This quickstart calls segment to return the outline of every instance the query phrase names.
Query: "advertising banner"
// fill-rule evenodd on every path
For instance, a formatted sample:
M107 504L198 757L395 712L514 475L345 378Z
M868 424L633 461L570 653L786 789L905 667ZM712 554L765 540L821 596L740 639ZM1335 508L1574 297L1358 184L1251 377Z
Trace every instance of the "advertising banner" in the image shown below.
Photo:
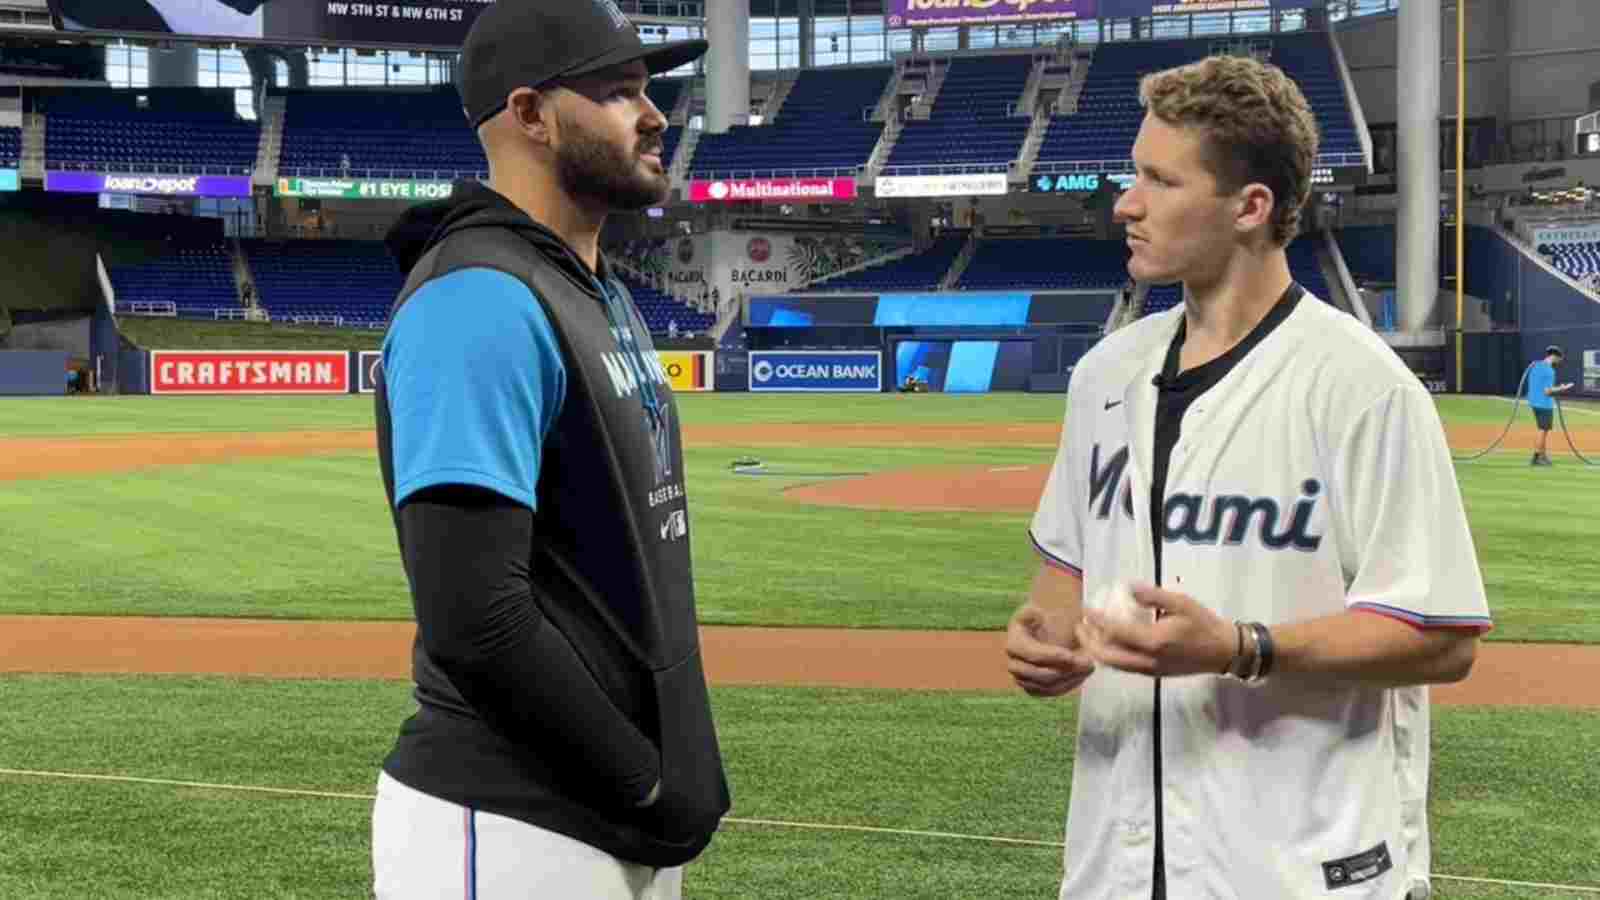
M1067 19L1094 19L1097 13L1097 0L887 0L886 13L888 28L1034 22ZM1145 0L1145 7L1150 6L1150 0Z
M1273 9L1320 8L1326 6L1326 0L1099 0L1099 15L1103 18L1141 17L1150 15L1264 11Z
M752 351L749 355L749 390L753 392L880 392L882 388L882 354L878 351Z
M654 245L635 259L643 270L660 275L672 289L691 298L704 297L709 299L713 290L718 300L759 291L788 291L813 276L818 262L813 243L800 236L771 233L716 232L682 237Z
M1590 225L1545 227L1531 229L1532 241L1535 247L1546 244L1555 245L1600 242L1600 223Z
M457 50L474 20L488 4L485 0L405 0L398 2L363 2L359 0L50 0L49 4L56 26L62 30L137 32L185 37L346 44L395 44ZM623 15L612 0L589 0L610 8L619 19Z
M876 197L883 198L939 197L988 196L1005 195L1008 191L1007 174L993 173L949 175L879 176L873 184Z
M1036 176L1029 181L1029 189L1030 193L1061 194L1092 193L1100 189L1102 185L1108 184L1117 189L1128 189L1136 177L1131 173L1121 173L1109 174L1081 173L1043 174Z
M0 192L12 192L20 190L20 174L18 170L12 169L0 169Z
M282 197L331 199L412 200L429 201L449 198L453 192L453 184L448 181L424 181L368 179L279 177L276 182L275 195Z
M714 390L714 380L712 360L713 354L709 351L657 351L658 359L667 375L670 386L674 392L701 392Z
M350 354L345 351L151 351L150 356L151 394L346 394L350 388Z
M360 351L358 355L357 370L357 384L358 392L365 394L376 392L377 374L381 361L382 355L380 351Z
M161 196L228 197L251 197L251 178L247 176L161 175L149 174L106 174L77 171L46 171L45 176L45 189L51 192L131 194Z
M783 179L698 180L690 181L690 202L697 203L751 201L785 203L828 202L854 199L857 195L855 178L791 178Z

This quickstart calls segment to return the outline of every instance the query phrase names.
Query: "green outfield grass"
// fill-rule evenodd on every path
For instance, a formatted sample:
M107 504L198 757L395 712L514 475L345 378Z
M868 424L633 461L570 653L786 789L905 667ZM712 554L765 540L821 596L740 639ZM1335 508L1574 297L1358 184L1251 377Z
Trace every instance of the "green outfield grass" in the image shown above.
M146 614L347 619L404 619L411 609L372 453L349 452L327 456L160 468L128 473L9 482L0 485L0 544L15 551L0 555L0 613ZM995 444L979 447L906 446L885 448L700 446L686 452L701 615L708 624L998 629L1018 601L1036 564L1026 542L1027 514L868 512L799 505L783 496L783 488L814 479L732 475L730 461L751 454L783 470L813 473L874 471L925 465L1005 466L1049 463L1054 449L1046 444L1012 446L998 430ZM1591 586L1600 582L1600 558L1580 551L1600 539L1600 521L1578 512L1600 498L1600 473L1565 457L1552 469L1531 470L1521 453L1505 453L1458 468L1497 627L1489 639L1600 642ZM308 400L172 398L6 403L0 421L12 435L226 431L308 428L370 428L371 400L357 397ZM689 426L757 421L978 423L1053 422L1060 413L1060 398L1013 395L978 400L958 397L690 397L683 406ZM1507 408L1499 401L1479 400L1476 407Z
M713 696L735 801L733 817L1059 841L1070 782L1072 702L1041 703L1013 694L950 694L781 688L721 688ZM31 898L227 898L363 896L368 876L368 802L356 800L249 795L204 788L81 782L0 774L0 896ZM411 702L401 682L281 682L216 678L12 676L0 680L8 712L0 721L0 768L102 774L370 794L377 768ZM1543 710L1440 709L1435 714L1432 820L1435 872L1461 876L1600 886L1600 827L1589 813L1600 801L1589 748L1600 740L1600 720ZM863 898L1052 898L1060 869L1060 849L898 835L830 832L730 823L688 875L685 896L691 900L794 897ZM1439 897L1553 897L1559 893L1475 887L1440 881Z

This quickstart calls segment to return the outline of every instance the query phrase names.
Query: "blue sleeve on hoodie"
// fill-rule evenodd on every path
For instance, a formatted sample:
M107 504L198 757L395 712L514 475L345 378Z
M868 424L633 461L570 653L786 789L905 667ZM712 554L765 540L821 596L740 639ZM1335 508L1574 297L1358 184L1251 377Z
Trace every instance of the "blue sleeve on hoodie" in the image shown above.
M566 372L553 327L530 287L507 273L487 268L466 268L434 278L420 286L395 313L382 352L392 434L396 507L419 490L444 483L484 487L534 509L544 441L561 410L566 388Z

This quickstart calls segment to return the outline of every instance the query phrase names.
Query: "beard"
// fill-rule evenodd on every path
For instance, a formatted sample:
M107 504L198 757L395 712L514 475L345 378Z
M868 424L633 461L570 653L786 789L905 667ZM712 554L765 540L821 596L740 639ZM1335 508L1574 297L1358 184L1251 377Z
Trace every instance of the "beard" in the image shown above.
M557 153L557 170L562 186L571 196L591 199L613 210L635 211L659 204L666 199L670 190L670 179L665 172L658 175L646 171L637 151L630 154L590 133L577 128L569 121L562 130L565 139ZM640 140L639 149L660 151L661 143L656 137Z

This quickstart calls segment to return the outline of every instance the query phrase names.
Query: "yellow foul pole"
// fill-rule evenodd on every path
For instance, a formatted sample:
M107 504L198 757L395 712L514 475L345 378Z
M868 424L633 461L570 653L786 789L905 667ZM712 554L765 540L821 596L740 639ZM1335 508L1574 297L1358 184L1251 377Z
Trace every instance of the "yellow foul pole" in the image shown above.
M1456 0L1457 22L1457 94L1455 159L1456 189L1455 280L1457 325L1455 346L1456 366L1456 386L1458 394L1464 392L1464 239L1465 216L1464 160L1466 65L1466 0Z

